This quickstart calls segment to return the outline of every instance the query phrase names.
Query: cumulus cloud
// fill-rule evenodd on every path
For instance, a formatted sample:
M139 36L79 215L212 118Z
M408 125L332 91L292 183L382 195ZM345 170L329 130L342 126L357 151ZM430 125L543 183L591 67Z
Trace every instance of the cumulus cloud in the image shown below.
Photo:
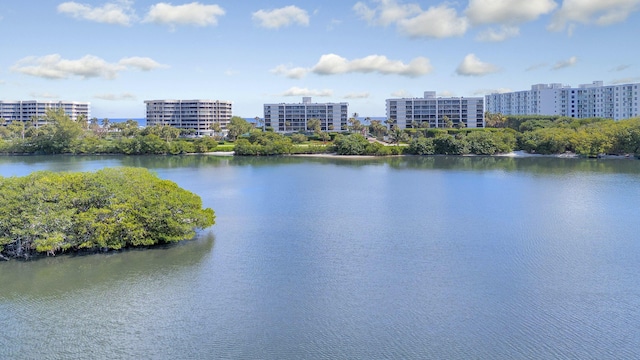
M65 79L76 76L85 79L99 77L107 79L112 79L116 78L119 72L132 68L145 71L164 66L148 58L134 57L121 59L118 63L109 63L103 59L92 55L86 55L79 59L72 60L64 59L58 54L51 54L46 56L38 57L32 56L23 58L14 64L11 68L12 71L22 73L28 75L50 79Z
M455 95L455 93L447 90L443 90L445 91L439 92L438 91L437 96L446 97L454 97Z
M500 71L497 66L481 61L476 55L471 53L466 56L456 70L456 74L464 76L482 76Z
M157 68L168 67L165 65L163 65L150 58L146 57L130 57L128 58L124 58L119 61L118 64L123 66L128 67L134 68L143 71L149 71Z
M293 87L280 94L282 96L312 96L325 97L329 97L333 95L333 91L328 89L322 90L315 90L306 88Z
M566 60L564 60L558 61L552 68L553 70L557 70L565 68L574 66L577 62L578 61L577 57L573 56Z
M201 4L197 2L193 2L188 4L174 6L168 3L159 3L152 6L143 21L153 23L173 26L180 25L215 26L218 24L218 18L225 15L225 10L216 4L210 5Z
M132 8L132 1L126 0L108 3L101 6L93 7L92 6L71 1L62 3L57 6L57 12L69 15L76 19L80 19L102 23L129 26L136 18L135 14Z
M302 67L290 67L286 65L279 65L275 68L270 70L271 73L278 75L283 75L286 77L294 79L300 79L304 77L310 70Z
M294 24L297 24L303 26L308 26L310 21L307 11L292 5L281 8L270 10L260 10L252 14L252 18L259 26L270 29L276 29Z
M350 73L370 73L374 72L387 75L392 74L412 77L416 77L430 73L433 69L428 58L421 57L415 58L410 63L406 64L401 61L391 60L385 56L379 55L372 55L359 59L350 60L335 54L327 54L321 56L317 64L310 71L322 75L332 75Z
M350 93L344 96L345 99L360 99L369 98L370 94L369 92L363 92L359 93Z
M124 93L120 94L100 94L94 95L94 98L110 101L132 101L137 99L137 98L134 94L128 93Z
M402 19L397 22L398 29L403 33L411 37L445 38L450 37L461 36L465 34L469 27L468 20L463 17L459 17L456 10L445 5L441 5L436 7L432 7L416 16L410 18Z
M498 30L490 28L480 33L476 38L476 40L486 42L500 42L505 40L511 38L518 36L520 32L518 27L502 25Z
M425 10L422 9L419 4L414 3L406 4L400 4L395 0L377 0L378 5L374 8L369 7L365 2L357 2L352 9L359 17L372 25L385 26L395 24L399 32L411 37L443 38L463 35L468 30L469 26L468 20L464 17L459 16L455 8L450 7L445 4L437 6L432 6Z
M294 79L299 79L304 77L310 72L320 75L334 75L352 73L377 73L385 75L398 75L412 77L418 77L430 73L433 69L428 58L418 57L412 60L407 64L397 60L390 60L386 56L378 55L372 55L358 59L350 60L335 54L326 54L321 56L318 62L312 68L296 67L292 67L289 65L279 65L269 71L277 75L282 75Z
M528 0L524 1L520 0L470 0L469 5L465 11L465 13L474 25L493 24L506 24L513 25L536 20L539 16L550 13L558 6L554 0Z
M593 24L605 26L624 21L634 12L640 10L640 0L615 0L611 1L593 0L564 0L561 8L555 13L551 22L547 28L552 31L562 31L568 26L570 32L573 25L577 23L586 24Z

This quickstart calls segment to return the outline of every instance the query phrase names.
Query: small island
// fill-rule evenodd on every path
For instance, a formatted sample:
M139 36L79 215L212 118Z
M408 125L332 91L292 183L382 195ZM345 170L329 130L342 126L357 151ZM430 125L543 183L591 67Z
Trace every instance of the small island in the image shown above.
M124 167L119 168L106 168L95 172L61 173L46 171L35 172L27 176L0 178L0 259L7 260L13 258L27 259L41 255L53 256L58 253L86 251L93 252L171 243L194 238L197 230L206 228L216 223L213 209L203 208L200 196L181 188L174 182L161 179L147 169Z

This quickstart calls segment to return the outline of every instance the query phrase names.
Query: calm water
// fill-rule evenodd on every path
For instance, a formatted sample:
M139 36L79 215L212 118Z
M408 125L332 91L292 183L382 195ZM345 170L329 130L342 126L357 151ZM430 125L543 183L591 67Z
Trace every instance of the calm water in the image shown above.
M0 157L0 175L24 175L36 170L73 171L115 166L144 166L194 192L216 211L217 224L194 241L164 248L85 256L60 256L33 262L0 262L0 358L15 359L382 359L640 359L640 161L530 158L403 158L364 160L232 158L191 156L181 157Z

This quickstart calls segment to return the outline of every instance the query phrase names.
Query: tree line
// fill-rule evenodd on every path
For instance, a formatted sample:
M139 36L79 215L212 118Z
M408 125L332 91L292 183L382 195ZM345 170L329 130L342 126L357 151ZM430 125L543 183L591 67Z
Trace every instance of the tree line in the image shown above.
M201 197L179 187L173 182L161 179L145 168L106 168L95 172L75 173L57 173L46 171L36 172L24 177L0 177L0 258L29 258L38 254L54 255L61 252L78 251L93 251L165 244L194 238L197 229L203 229L215 224L215 214L211 208L203 208Z
M512 129L518 132L518 148L531 153L546 154L555 154L570 152L585 156L592 157L604 154L623 155L634 154L640 157L640 118L635 118L617 121L601 118L586 118L582 119L558 116L506 116L499 114L486 114L485 118L488 127Z
M214 151L219 143L218 139L212 137L190 138L184 138L191 132L164 125L147 126L141 130L136 121L131 120L121 123L111 123L105 118L101 127L96 118L89 120L83 117L74 120L64 113L62 109L49 110L43 119L26 122L18 121L7 122L0 119L0 139L0 153L17 154L168 154L201 153Z

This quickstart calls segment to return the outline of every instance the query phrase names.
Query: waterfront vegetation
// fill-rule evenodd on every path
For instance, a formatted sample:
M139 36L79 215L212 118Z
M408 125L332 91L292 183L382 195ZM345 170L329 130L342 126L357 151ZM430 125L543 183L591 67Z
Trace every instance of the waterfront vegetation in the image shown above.
M520 150L530 153L549 155L553 154L574 153L580 156L593 157L605 154L622 155L640 154L640 122L639 118L617 121L599 118L579 119L555 116L504 116L500 114L485 114L487 128L464 128L446 120L444 128L430 128L414 122L402 130L392 121L368 120L368 124L363 124L354 117L349 119L347 131L322 131L320 122L316 119L309 120L306 131L284 134L276 133L270 128L260 129L240 117L233 117L227 127L227 141L223 141L219 128L216 136L193 137L194 131L177 129L169 126L149 126L142 129L132 120L122 123L110 123L105 119L100 127L97 119L74 121L60 111L50 111L42 124L14 122L0 126L0 152L11 154L178 154L220 152L233 152L240 156L250 156L333 153L341 155L368 155L379 156L407 154L412 155L494 155Z
M213 209L203 207L199 196L179 187L174 182L161 179L146 169L122 167L118 168L107 168L94 172L72 173L36 172L24 177L0 178L0 259L27 258L40 254L54 255L61 252L110 250L170 243L194 238L197 230L206 228L214 224L215 217Z

